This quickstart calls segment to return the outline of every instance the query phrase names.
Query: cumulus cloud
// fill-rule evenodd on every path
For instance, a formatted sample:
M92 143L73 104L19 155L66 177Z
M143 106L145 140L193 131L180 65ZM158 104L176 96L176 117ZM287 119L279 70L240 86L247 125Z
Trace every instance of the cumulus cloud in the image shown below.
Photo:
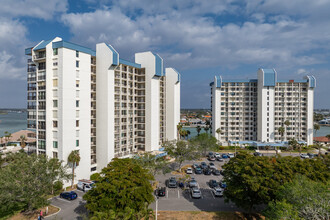
M0 75L0 79L7 78L14 78L25 79L26 73L24 68L26 63L23 55L25 46L29 42L26 38L27 30L23 24L17 20L12 20L0 18Z
M54 14L59 13L65 12L67 9L67 0L46 0L48 1L42 0L2 0L1 3L0 12L1 16L8 17L18 17L22 16L39 18L46 19L50 19L52 18Z

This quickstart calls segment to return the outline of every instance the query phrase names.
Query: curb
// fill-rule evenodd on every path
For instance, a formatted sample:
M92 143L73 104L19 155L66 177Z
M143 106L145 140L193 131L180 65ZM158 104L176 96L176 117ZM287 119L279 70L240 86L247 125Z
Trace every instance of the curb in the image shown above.
M61 208L57 206L53 205L51 205L59 209L57 212L50 215L45 216L44 218L47 218L53 216L57 214L61 211Z

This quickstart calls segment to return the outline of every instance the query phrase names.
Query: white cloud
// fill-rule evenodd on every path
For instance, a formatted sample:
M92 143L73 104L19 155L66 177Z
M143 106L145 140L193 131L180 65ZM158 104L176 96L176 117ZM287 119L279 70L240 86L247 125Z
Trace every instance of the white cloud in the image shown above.
M0 14L4 17L21 17L19 16L32 17L46 19L50 19L57 13L61 13L67 11L67 0L1 0Z
M0 19L0 74L0 78L14 78L25 79L26 73L25 67L26 61L24 55L24 49L28 42L26 39L27 30L23 24L16 20Z

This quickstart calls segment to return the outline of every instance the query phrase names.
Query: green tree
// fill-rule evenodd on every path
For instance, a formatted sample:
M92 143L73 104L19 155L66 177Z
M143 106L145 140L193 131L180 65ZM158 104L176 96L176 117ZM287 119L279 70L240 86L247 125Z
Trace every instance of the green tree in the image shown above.
M198 137L201 131L201 127L198 125L196 128L196 130L198 134Z
M329 156L327 155L318 158L314 160L302 160L298 157L255 157L252 155L246 153L240 152L236 157L231 159L228 163L223 166L224 172L224 179L227 184L227 188L224 194L227 201L232 201L238 206L251 211L255 205L267 204L276 199L276 194L279 188L284 184L293 180L295 175L298 174L304 175L313 181L327 182L330 176L329 167Z
M220 140L220 135L222 132L223 131L219 128L217 128L216 132L218 135L218 143Z
M65 171L69 168L66 166L62 166L62 163L56 158L50 158L52 159L48 159L47 168L48 172L46 174L48 182L49 180L49 185L51 185L50 190L50 192L53 196L54 192L55 182L57 181L61 183L64 181L69 180L72 176L72 174L69 174Z
M290 147L291 145L293 149L296 149L297 146L301 146L297 144L299 143L294 139L292 139L294 138L290 139L288 143ZM301 154L301 147L299 147L299 151ZM290 153L291 155L291 150Z
M122 159L115 158L106 167L102 169L101 173L95 184L95 188L87 192L83 197L86 201L86 207L92 215L92 219L140 219L144 217L148 217L152 211L148 207L150 203L154 200L152 187L150 183L154 179L148 170L143 168L133 159L128 158Z
M72 168L72 181L71 188L73 188L74 182L75 173L74 173L76 165L77 166L79 166L80 159L80 155L78 150L74 150L69 154L68 158L68 162Z
M157 157L157 156L152 154L149 152L145 152L145 153L135 158L137 163L142 167L148 169L153 176L154 176L159 173L165 174L170 172L169 163L164 157Z
M330 219L330 199L329 182L325 184L318 182L313 181L302 175L297 175L292 182L289 182L281 186L277 193L276 201L268 205L268 209L266 210L265 215L271 219L287 219L289 213L296 215L296 219L300 218L305 219ZM283 204L287 205L286 209L291 211L287 213Z
M5 136L5 147L9 146L8 145L9 140L11 139L12 135L10 132L6 131L4 132Z
M290 126L290 124L289 120L285 120L287 121L284 121L284 126L285 124L286 128L285 130L287 131L289 126ZM287 138L286 139L287 141Z
M201 135L197 136L196 136L190 140L190 144L192 145L194 149L198 151L198 152L202 157L206 155L207 151L212 150L216 150L218 146L217 145L217 139L209 134L207 133L202 133Z
M183 126L181 126L183 125L179 123L177 126L177 137L178 135L177 140L180 140L181 138L180 132L181 132Z
M278 131L282 138L282 141L284 141L284 138L285 128L282 126L278 128Z
M316 135L318 130L320 130L320 125L318 124L314 124L314 132L316 137Z
M6 160L7 164L0 169L0 218L16 211L20 211L22 210L28 212L48 204L47 198L46 196L50 194L52 188L56 181L59 181L67 176L66 169L62 167L53 166L55 159L50 159L43 155L35 155L37 154L28 155L22 151L14 154L6 154Z
M175 144L171 142L165 142L163 146L164 146L165 150L168 154L169 156L173 157L178 164L178 170L181 171L181 167L183 162L187 160L192 160L196 158L196 156L195 149L191 146L193 145L188 144L188 142L184 141L177 141Z
M264 215L270 219L278 220L289 219L299 219L298 213L297 212L294 208L292 204L288 203L284 200L283 201L279 201L275 200L270 202L269 203L266 210L264 210Z
M21 135L19 139L21 148L24 149L26 145L26 140L27 140L25 136L23 135Z

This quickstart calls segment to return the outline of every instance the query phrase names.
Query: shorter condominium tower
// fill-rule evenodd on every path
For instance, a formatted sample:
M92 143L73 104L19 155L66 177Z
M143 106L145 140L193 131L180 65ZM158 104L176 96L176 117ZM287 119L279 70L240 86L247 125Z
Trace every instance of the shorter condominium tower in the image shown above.
M313 144L313 119L314 89L316 85L316 80L314 76L307 76L301 80L277 80L277 72L273 69L258 69L258 79L240 80L230 80L224 79L220 76L215 76L214 81L210 84L211 88L212 128L212 133L223 145L227 145L231 142L237 142L246 143L254 141L259 142L283 142L292 139L299 141L305 142L309 145ZM286 130L283 135L279 131L280 126Z
M102 43L96 45L96 51L57 38L47 41L42 41L32 48L26 49L25 54L32 56L28 60L28 128L36 131L37 136L36 153L58 158L66 163L69 154L74 150L79 150L81 160L76 173L76 179L89 178L91 173L99 171L109 163L114 157L127 157L139 151L154 151L159 149L164 141L176 139L176 126L180 120L180 74L172 68L163 68L163 60L160 56L151 52L135 53L135 63L120 58L119 53L110 45Z

